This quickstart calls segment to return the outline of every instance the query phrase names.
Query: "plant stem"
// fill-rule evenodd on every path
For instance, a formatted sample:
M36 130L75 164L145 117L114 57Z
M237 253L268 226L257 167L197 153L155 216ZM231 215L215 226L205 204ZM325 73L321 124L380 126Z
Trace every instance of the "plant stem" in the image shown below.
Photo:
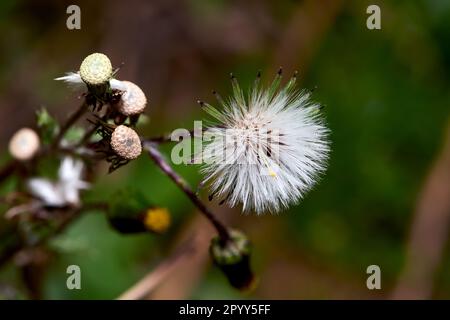
M0 182L1 182L6 179L15 171L17 164L17 162L13 160L9 162L0 169Z
M148 141L143 143L144 148L155 163L187 196L191 201L200 211L212 224L216 229L218 233L220 240L221 245L225 245L231 238L228 230L217 218L204 204L181 176L173 170L173 168L166 162L154 143L148 142Z
M78 119L87 111L89 104L87 103L85 99L82 104L75 113L73 113L61 128L58 134L53 142L52 147L53 149L58 148L60 143L64 136L73 124L75 124Z
M88 130L76 145L76 147L80 147L84 145L85 143L89 141L89 140L92 136L99 128L101 126L97 125L94 125Z
M172 140L172 134L164 134L166 135L157 136L149 138L146 139L146 141L158 144L162 143L173 142L177 142L180 140ZM184 138L182 139L191 138L202 138L203 133L208 129L212 128L210 127L206 128L205 126L205 128L201 128L201 132L196 132L196 129L192 129L188 131L187 135L181 136ZM224 126L221 126L217 125L215 128L220 128Z

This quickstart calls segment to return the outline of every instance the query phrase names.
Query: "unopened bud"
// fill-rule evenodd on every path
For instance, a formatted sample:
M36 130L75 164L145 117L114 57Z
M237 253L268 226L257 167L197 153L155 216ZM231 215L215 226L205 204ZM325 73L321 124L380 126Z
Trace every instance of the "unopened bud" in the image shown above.
M251 245L247 237L241 231L231 230L230 235L231 239L224 244L221 242L219 237L215 237L211 242L210 248L210 252L214 262L224 273L233 287L242 290L251 289L255 283L255 278L251 269L250 264Z

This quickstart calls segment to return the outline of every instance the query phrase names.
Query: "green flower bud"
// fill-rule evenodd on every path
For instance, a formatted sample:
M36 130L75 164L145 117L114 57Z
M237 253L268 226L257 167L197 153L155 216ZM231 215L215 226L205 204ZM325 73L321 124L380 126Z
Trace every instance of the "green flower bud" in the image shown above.
M107 56L101 53L93 53L85 58L81 64L79 72L82 80L89 86L97 86L105 84L111 79L113 74L113 70L111 62Z
M224 245L221 244L219 237L216 237L212 239L210 247L210 252L214 262L224 273L233 287L241 290L252 289L255 284L255 278L250 266L251 245L247 237L242 232L234 230L230 231L231 240Z

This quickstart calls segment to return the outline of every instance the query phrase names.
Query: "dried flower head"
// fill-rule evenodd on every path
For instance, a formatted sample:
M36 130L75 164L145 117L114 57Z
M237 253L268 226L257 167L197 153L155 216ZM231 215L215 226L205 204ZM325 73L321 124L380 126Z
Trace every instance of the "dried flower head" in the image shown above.
M281 70L270 88L262 90L259 86L259 76L247 100L235 79L232 76L233 96L227 103L218 97L223 109L220 111L209 105L202 103L205 110L219 122L219 126L214 126L207 130L204 135L203 164L202 172L206 175L206 182L210 183L212 196L221 198L231 206L241 203L244 211L255 211L259 214L267 211L276 212L299 200L315 183L318 174L324 170L329 151L328 131L320 117L320 105L310 100L310 92L296 90L295 75L283 89L278 90L281 79Z
M113 72L111 61L109 59L105 54L99 53L93 53L85 58L81 64L79 73L82 80L88 85L96 86L104 84L108 82L112 78Z
M125 87L125 89L118 104L118 111L124 115L128 116L141 114L144 110L146 106L147 102L146 96L139 86L129 81L122 81L122 83Z
M124 159L131 160L136 159L140 155L142 151L142 147L140 139L137 133L132 129L124 125L119 125L113 132L111 138L111 146L115 153Z
M36 154L39 149L40 145L40 141L38 135L34 130L27 128L22 128L15 133L11 139L9 143L9 150L12 156L16 159L21 161L25 161L30 159Z

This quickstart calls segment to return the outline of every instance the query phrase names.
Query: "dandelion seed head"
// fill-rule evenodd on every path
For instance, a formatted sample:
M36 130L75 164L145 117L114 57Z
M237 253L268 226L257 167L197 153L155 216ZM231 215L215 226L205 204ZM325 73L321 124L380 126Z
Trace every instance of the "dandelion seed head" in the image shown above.
M247 98L233 77L233 96L227 101L219 99L222 108L219 110L208 104L204 104L204 110L214 117L218 124L213 125L205 132L202 155L203 164L202 171L205 175L213 196L233 207L241 203L244 212L253 211L259 214L266 212L277 212L300 200L315 183L320 173L324 171L329 152L328 131L319 113L319 105L311 100L309 92L297 90L293 77L285 87L279 90L280 75L279 74L269 89L261 89L257 83L251 90Z

